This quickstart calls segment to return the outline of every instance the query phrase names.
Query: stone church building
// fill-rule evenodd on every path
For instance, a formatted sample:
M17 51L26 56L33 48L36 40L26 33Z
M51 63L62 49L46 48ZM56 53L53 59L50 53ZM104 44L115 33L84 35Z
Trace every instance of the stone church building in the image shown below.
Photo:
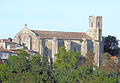
M54 63L55 59L55 55L61 46L65 46L67 51L70 50L72 50L74 52L78 51L82 55L84 56L90 51L94 53L95 53L95 63L99 68L99 62L100 56L103 52L103 47L102 30L102 16L89 16L89 30L86 32L69 32L53 31L47 31L35 30L31 30L27 28L27 26L20 31L14 38L14 41L19 44L24 44L29 50L33 50L39 52L40 55L49 57Z

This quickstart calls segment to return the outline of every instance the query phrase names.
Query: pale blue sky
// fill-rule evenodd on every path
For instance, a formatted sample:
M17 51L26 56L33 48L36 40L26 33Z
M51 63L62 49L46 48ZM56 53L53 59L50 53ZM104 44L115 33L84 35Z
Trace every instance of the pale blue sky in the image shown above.
M31 29L43 30L67 31L80 32L84 32L88 30L89 15L93 15L96 16L98 15L103 16L103 36L109 35L113 35L120 39L120 0L0 0L0 38L6 38L11 37L13 38L23 27L24 29L24 24L28 24L28 28Z

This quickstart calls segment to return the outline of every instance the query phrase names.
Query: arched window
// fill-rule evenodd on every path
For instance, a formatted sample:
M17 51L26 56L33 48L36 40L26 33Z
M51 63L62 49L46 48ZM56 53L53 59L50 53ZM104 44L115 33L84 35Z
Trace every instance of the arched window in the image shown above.
M23 45L26 46L27 46L28 42L27 37L25 35L23 38Z
M30 35L30 50L32 50L32 37Z
M18 43L21 44L21 36L19 36L18 39Z

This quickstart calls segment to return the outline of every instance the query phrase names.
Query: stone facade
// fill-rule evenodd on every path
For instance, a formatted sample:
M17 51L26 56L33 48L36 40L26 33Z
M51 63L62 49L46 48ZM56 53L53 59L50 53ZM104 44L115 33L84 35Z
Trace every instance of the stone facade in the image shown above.
M89 30L86 32L81 32L83 33L77 32L66 32L50 31L45 31L33 30L29 30L26 25L14 38L14 41L18 43L18 44L22 44L26 46L28 49L33 50L39 52L40 55L48 57L54 62L56 58L55 57L54 55L56 54L61 46L65 46L67 51L70 50L72 50L74 52L78 51L82 55L84 56L90 51L95 53L95 63L99 68L100 63L99 62L100 56L103 52L103 48L102 31L102 16L89 16Z

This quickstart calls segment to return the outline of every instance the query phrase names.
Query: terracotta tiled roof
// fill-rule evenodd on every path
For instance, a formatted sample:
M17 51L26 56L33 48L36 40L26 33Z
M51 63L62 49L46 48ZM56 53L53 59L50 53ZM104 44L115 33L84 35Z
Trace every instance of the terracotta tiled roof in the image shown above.
M0 52L11 52L11 50L0 48Z
M19 51L12 51L10 52L15 54L19 53Z
M9 40L8 39L0 39L0 42L4 42Z
M92 38L85 33L83 32L67 32L53 31L46 31L34 30L30 30L32 31L38 35L40 39L41 38L50 38L57 37L59 39L81 39L85 38L89 40L92 40Z
M18 53L18 51L8 50L9 49L0 48L0 52L5 52L14 53Z
M17 42L10 41L7 39L0 39L0 42L11 43L15 43Z
M15 43L17 42L9 41L4 41L7 43Z
M112 56L111 59L118 59L116 56Z

